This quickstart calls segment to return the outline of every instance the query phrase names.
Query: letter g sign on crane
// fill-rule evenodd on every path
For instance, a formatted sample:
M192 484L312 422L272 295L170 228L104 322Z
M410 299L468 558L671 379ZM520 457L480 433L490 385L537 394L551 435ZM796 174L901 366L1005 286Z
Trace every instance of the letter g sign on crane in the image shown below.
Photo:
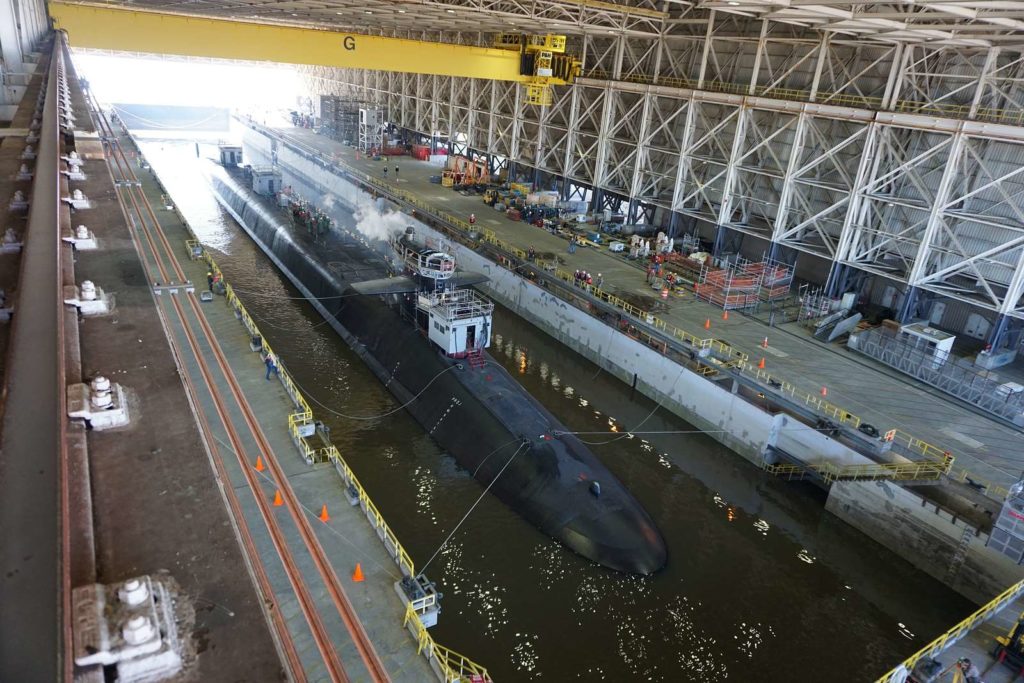
M350 51L354 51L356 46L354 36L345 36L343 40L343 46L345 50Z

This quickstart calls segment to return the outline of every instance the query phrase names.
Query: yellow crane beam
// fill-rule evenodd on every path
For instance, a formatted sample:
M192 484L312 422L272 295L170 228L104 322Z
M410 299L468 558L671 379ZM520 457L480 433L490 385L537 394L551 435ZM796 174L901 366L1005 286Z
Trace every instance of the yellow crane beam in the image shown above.
M122 8L117 6L51 1L48 6L56 28L67 31L70 46L146 53L376 70L521 82L532 88L569 83L576 73L540 80L535 74L522 74L520 53L508 50L345 33L326 30Z

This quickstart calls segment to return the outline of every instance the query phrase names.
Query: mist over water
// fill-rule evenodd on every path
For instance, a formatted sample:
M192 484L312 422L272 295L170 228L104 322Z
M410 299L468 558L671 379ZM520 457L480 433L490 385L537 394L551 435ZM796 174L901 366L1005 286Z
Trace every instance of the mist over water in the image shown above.
M537 531L490 495L485 497L427 571L444 594L440 624L432 632L439 642L487 666L497 681L562 680L742 681L873 680L971 611L973 606L823 510L824 494L813 487L774 480L665 411L506 310L497 307L491 354L572 431L608 433L585 436L598 456L644 504L664 534L669 550L669 566L651 578L624 576L593 565ZM298 295L243 232L223 215L197 172L193 143L143 143L144 152L272 345L332 432L332 437L414 559L423 564L482 493L482 487L444 453L404 411L376 420L350 420L342 416L379 416L394 410L396 402L340 339ZM370 200L352 218L372 238L406 226L400 213L382 214ZM610 440L642 420L644 434Z

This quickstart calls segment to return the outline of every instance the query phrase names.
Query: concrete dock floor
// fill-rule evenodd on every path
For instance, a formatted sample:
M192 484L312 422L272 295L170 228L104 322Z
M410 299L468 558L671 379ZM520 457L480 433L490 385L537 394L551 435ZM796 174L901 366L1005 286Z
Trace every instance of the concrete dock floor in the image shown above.
M699 337L713 336L748 354L754 363L764 356L769 372L816 396L825 387L829 400L883 431L897 428L956 455L955 471L964 468L978 478L1007 487L1017 481L1024 466L1024 456L1019 447L1020 431L977 413L934 389L839 346L823 344L792 328L770 327L761 320L733 312L723 321L721 309L688 295L669 298L669 311L657 313L663 320ZM643 271L625 258L603 249L581 248L569 255L566 240L530 225L510 220L483 203L480 195L466 196L428 181L441 170L436 166L404 156L390 158L387 182L444 211L466 220L474 212L478 225L491 229L498 238L523 250L532 245L538 252L554 252L564 259L563 270L585 269L594 275L602 273L606 291L654 296ZM383 162L356 156L354 149L307 129L283 127L275 129L281 134L318 149L359 170L383 179ZM769 337L769 349L760 348L764 337ZM394 176L394 166L401 167L397 182ZM703 329L709 319L710 330Z

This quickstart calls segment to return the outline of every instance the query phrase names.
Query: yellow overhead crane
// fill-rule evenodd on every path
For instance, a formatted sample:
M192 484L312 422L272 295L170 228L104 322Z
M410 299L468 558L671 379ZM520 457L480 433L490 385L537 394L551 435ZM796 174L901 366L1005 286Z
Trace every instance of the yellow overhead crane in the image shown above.
M318 29L124 8L120 6L50 1L49 8L55 28L66 31L70 45L76 47L159 54L401 72L520 82L525 85L528 104L548 105L551 101L550 86L570 84L580 74L581 62L565 53L565 36L500 34L494 48L489 48L357 34Z

